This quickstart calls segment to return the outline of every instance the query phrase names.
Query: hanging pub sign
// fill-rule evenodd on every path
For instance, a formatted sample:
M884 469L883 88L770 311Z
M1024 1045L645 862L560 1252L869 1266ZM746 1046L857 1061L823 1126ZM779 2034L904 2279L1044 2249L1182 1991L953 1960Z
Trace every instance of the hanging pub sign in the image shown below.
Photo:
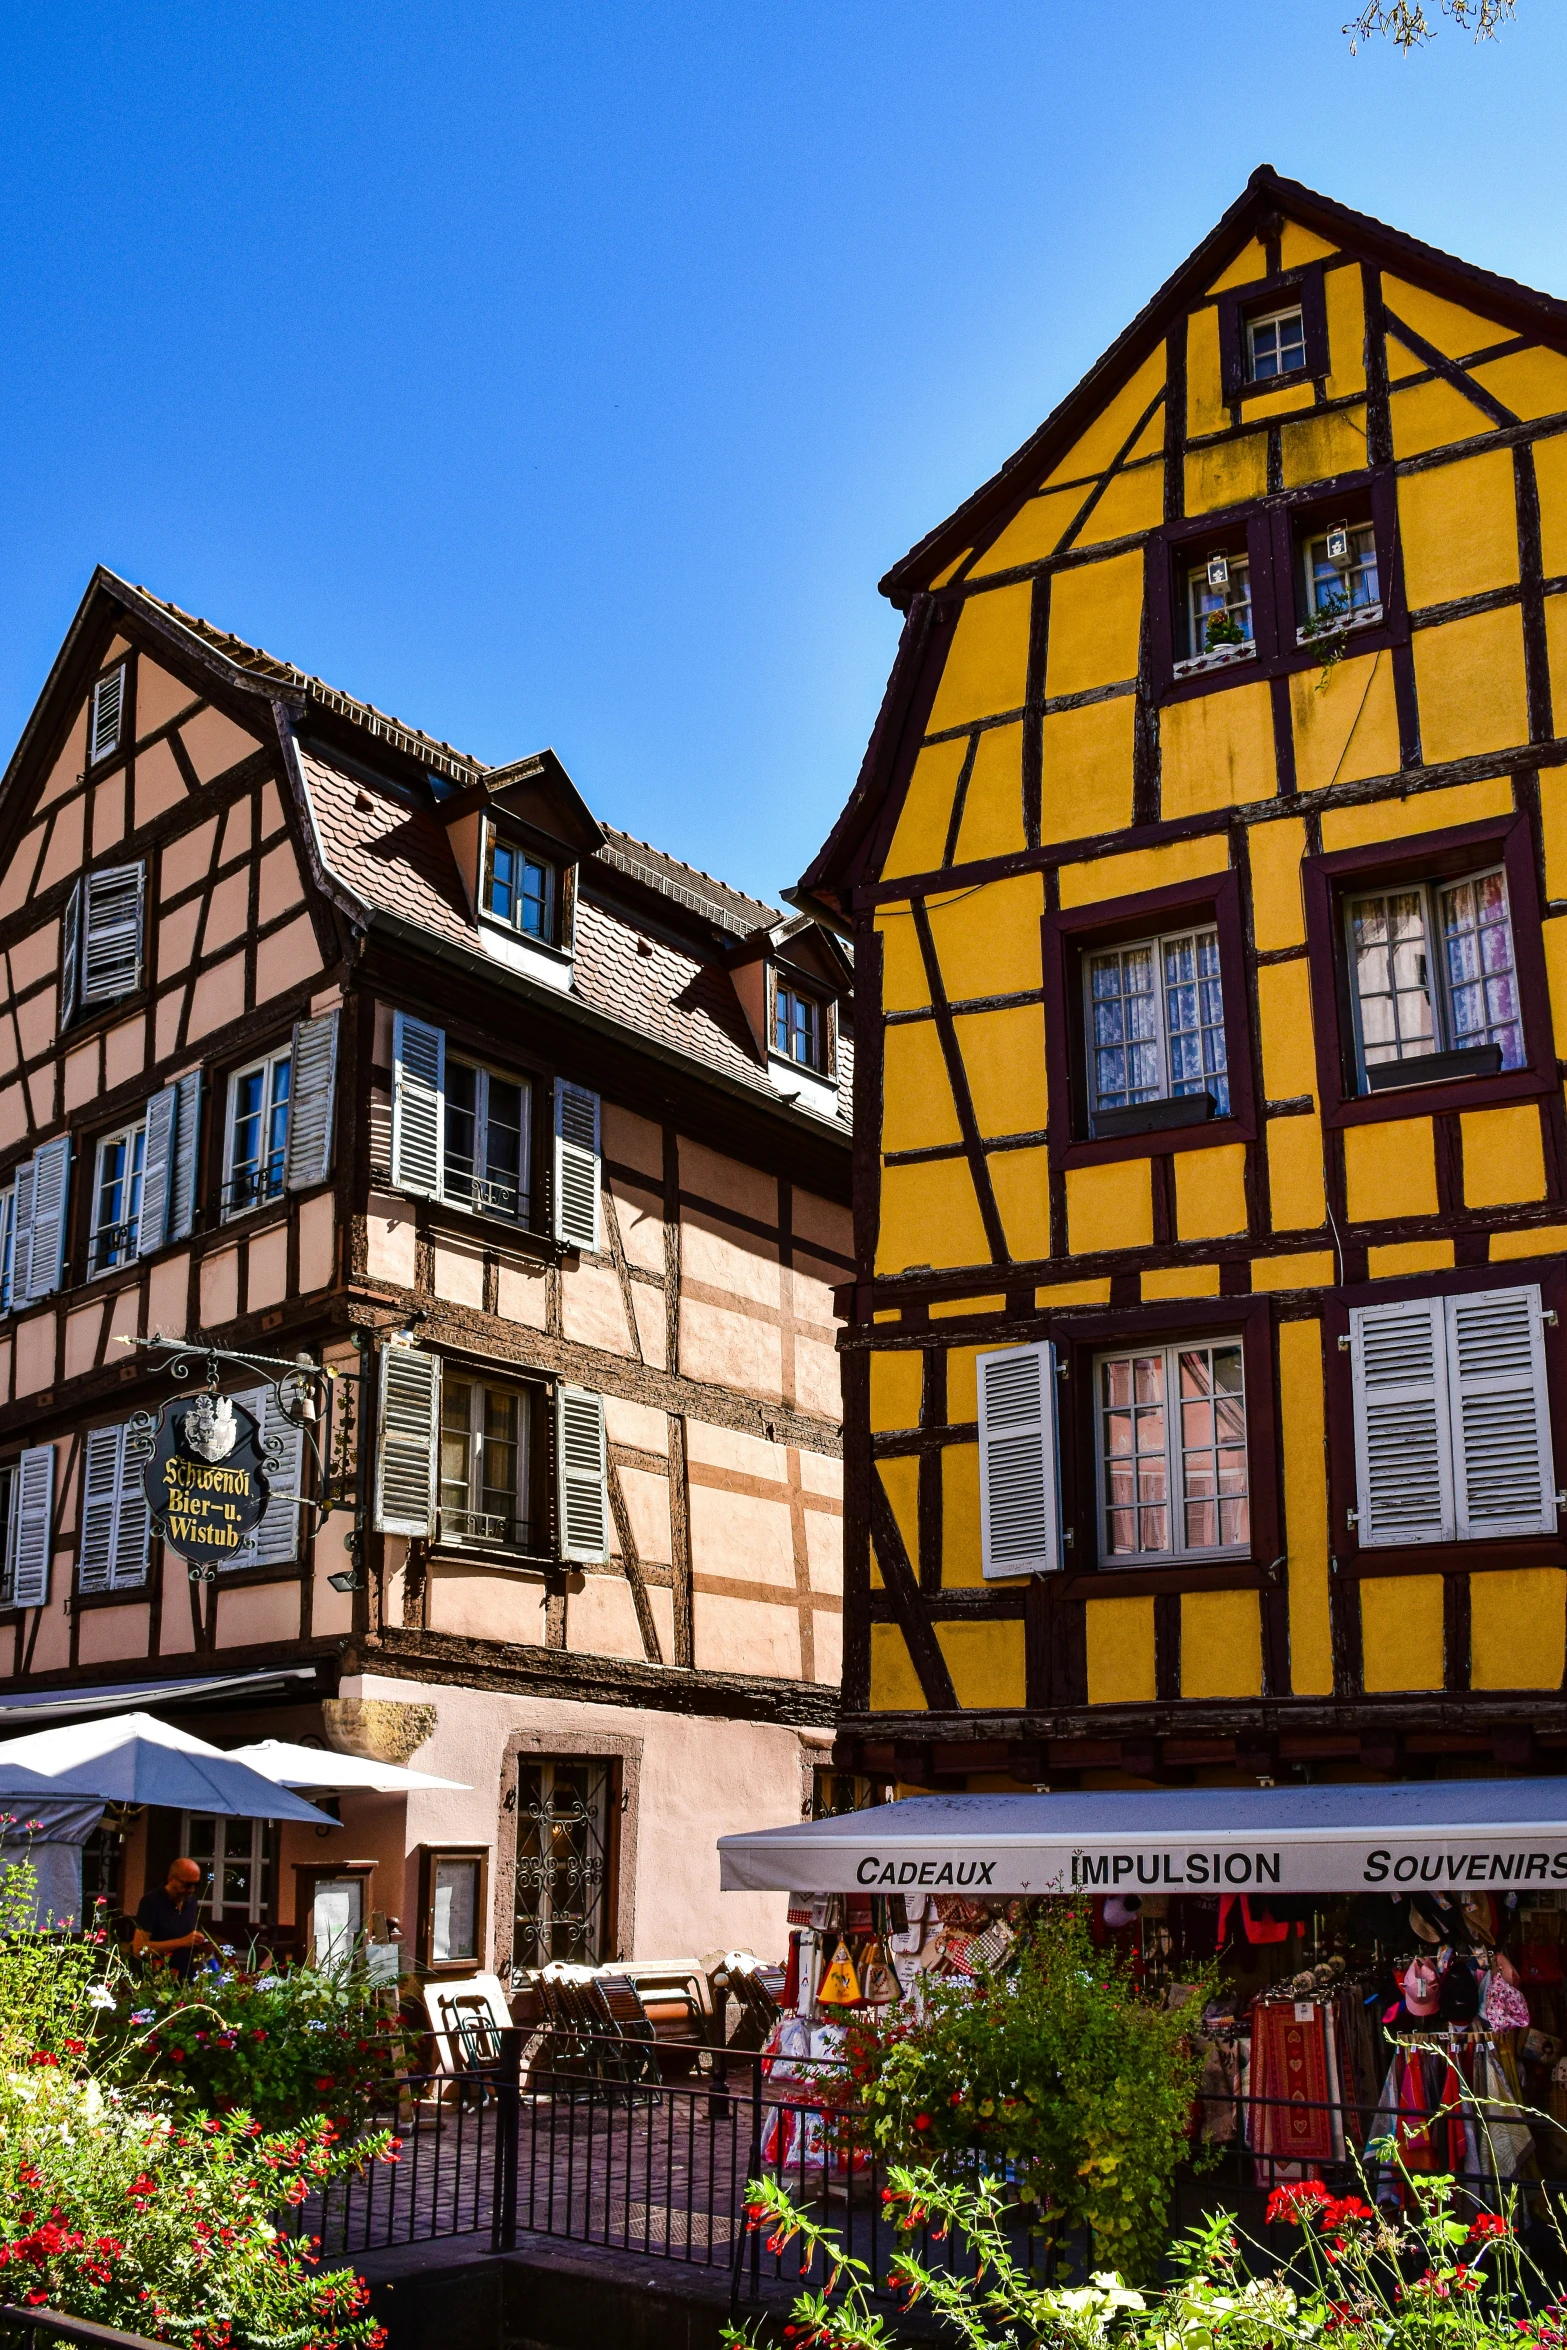
M209 1570L234 1563L234 1555L264 1516L270 1499L259 1425L250 1410L231 1397L205 1392L165 1404L157 1422L152 1454L143 1471L144 1490L155 1525L167 1544L191 1563Z

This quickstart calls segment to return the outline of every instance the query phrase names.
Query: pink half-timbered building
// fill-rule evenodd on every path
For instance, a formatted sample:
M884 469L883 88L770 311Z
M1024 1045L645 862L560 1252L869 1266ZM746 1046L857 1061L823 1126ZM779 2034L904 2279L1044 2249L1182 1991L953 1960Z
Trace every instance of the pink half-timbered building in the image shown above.
M552 751L491 769L100 570L0 785L0 1304L0 1730L140 1702L228 1746L269 1736L412 1760L468 1792L343 1797L341 1829L274 1829L164 1814L109 1825L89 1857L89 1883L131 1907L179 1843L211 1865L214 1924L301 1948L323 1886L361 1922L397 1916L407 1952L432 1972L777 1942L773 1899L718 1901L715 1836L800 1812L829 1757L839 1672L841 1475L832 1286L850 1272L848 963L837 940L596 821ZM241 1365L223 1373L282 1445L274 1502L231 1566L202 1584L150 1525L131 1419L174 1392L154 1335L337 1369L336 1507L319 1515L321 1464Z

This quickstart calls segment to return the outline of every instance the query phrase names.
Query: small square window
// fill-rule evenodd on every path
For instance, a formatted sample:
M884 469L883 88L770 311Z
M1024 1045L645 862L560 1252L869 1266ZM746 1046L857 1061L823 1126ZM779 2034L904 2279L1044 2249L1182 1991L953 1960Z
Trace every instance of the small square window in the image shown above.
M1499 868L1457 881L1414 881L1345 900L1345 927L1359 1090L1364 1094L1399 1085L1523 1068L1527 1058L1505 874Z
M826 1072L826 1016L824 1008L818 1001L780 982L775 989L774 1051L781 1057L818 1072Z
M1246 1404L1242 1342L1235 1339L1132 1350L1101 1357L1095 1364L1096 1446L1102 1558L1109 1565L1158 1558L1215 1556L1250 1550Z
M1142 940L1087 955L1085 1009L1088 1028L1089 1104L1093 1117L1168 1100L1211 1096L1215 1115L1228 1115L1231 1108L1218 931L1207 927L1167 937Z
M227 1133L223 1202L225 1215L236 1215L282 1196L289 1126L291 1082L291 1050L267 1056L235 1074L230 1082L230 1115Z
M528 937L550 944L555 943L556 873L547 861L509 842L491 836L484 902L489 915Z
M1247 380L1257 383L1303 370L1306 363L1306 340L1302 306L1298 305L1247 319L1245 323Z

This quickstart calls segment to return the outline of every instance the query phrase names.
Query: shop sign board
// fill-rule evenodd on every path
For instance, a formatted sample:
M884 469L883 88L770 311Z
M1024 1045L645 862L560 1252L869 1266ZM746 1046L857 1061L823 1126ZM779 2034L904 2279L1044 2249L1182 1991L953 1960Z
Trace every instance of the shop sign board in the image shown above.
M143 1475L143 1487L153 1518L166 1543L190 1563L210 1568L233 1567L236 1552L264 1517L270 1496L259 1424L251 1412L234 1398L204 1393L164 1404Z

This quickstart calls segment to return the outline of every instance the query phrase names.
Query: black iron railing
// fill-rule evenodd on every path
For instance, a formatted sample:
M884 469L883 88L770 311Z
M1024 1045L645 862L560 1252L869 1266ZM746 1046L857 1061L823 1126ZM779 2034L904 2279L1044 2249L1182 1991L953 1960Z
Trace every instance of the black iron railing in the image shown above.
M31 2307L5 2303L0 2304L0 2341L22 2344L25 2350L34 2350L34 2346L56 2340L89 2346L89 2350L155 2350L148 2338L55 2311L46 2307Z

